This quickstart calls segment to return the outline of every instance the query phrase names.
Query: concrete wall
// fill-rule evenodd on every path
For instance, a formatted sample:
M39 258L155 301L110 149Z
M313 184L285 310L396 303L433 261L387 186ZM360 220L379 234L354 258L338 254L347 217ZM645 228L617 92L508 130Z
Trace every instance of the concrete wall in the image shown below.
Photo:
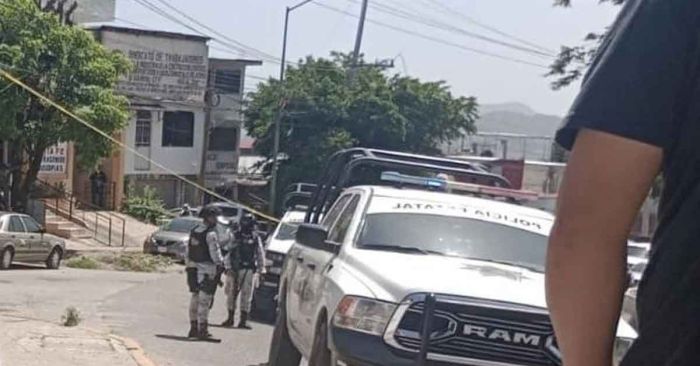
M176 104L160 103L164 108L159 110L151 109L153 118L151 126L151 137L150 158L179 174L190 175L198 175L200 170L202 152L204 137L204 113L203 108L194 108ZM174 147L162 146L163 115L165 111L186 111L194 113L194 128L193 147ZM125 175L160 174L169 174L164 170L152 164L148 170L135 169L135 161L140 158L128 151L124 151L124 171ZM136 119L134 114L125 131L125 143L130 147L135 147ZM144 150L139 149L141 153L147 154Z

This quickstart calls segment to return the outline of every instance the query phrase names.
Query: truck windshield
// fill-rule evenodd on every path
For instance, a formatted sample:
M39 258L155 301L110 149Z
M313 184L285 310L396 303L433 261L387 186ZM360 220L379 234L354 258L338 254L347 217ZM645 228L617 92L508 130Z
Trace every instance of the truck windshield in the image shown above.
M275 237L276 240L294 240L298 226L298 224L294 223L281 223L276 236Z
M547 236L508 226L467 218L422 214L377 213L367 215L357 246L380 250L386 245L388 251L393 247L416 248L426 252L515 265L542 272L544 272L547 243Z

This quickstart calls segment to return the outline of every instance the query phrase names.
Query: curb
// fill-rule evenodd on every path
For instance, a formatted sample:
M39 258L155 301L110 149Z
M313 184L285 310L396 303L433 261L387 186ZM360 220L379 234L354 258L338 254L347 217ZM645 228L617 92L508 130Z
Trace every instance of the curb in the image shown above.
M131 338L119 336L112 333L108 333L87 327L80 327L83 329L91 333L103 335L118 342L122 343L134 361L136 362L137 366L157 366L146 354L140 344ZM56 323L42 319L24 315L16 314L0 314L4 316L40 322L54 324ZM0 360L0 366L2 363Z
M118 336L110 333L109 337L120 342L125 346L127 350L138 366L157 366L146 354L142 347L134 340L130 338Z

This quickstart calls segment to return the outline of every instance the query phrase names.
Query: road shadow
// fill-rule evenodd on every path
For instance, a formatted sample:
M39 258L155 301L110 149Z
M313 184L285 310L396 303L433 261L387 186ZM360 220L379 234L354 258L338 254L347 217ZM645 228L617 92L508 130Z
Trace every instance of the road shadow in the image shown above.
M184 342L196 342L197 340L189 338L185 336L168 335L164 334L156 334L155 337L163 339Z
M222 340L217 338L202 339L198 339L190 338L183 336L170 335L162 334L156 334L155 337L159 338L164 339L182 342L189 342L187 343L196 342L202 342L217 343L217 344L222 342Z
M21 263L13 262L9 270L7 271L11 271L32 270L47 270L46 266L42 264L35 264Z

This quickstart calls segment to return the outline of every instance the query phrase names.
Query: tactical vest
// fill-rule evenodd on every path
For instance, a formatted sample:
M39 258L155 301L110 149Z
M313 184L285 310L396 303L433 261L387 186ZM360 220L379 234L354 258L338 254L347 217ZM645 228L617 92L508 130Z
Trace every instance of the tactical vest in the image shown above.
M236 249L236 254L234 260L237 262L235 268L240 269L244 269L257 270L257 263L256 259L258 254L257 252L258 246L257 236L255 234L249 235L238 233L237 232L236 237L237 244Z
M191 231L190 238L188 245L188 259L193 262L198 263L214 263L209 251L209 247L206 239L208 235L212 230L212 228L208 228L203 231L198 231L199 228L196 228Z

